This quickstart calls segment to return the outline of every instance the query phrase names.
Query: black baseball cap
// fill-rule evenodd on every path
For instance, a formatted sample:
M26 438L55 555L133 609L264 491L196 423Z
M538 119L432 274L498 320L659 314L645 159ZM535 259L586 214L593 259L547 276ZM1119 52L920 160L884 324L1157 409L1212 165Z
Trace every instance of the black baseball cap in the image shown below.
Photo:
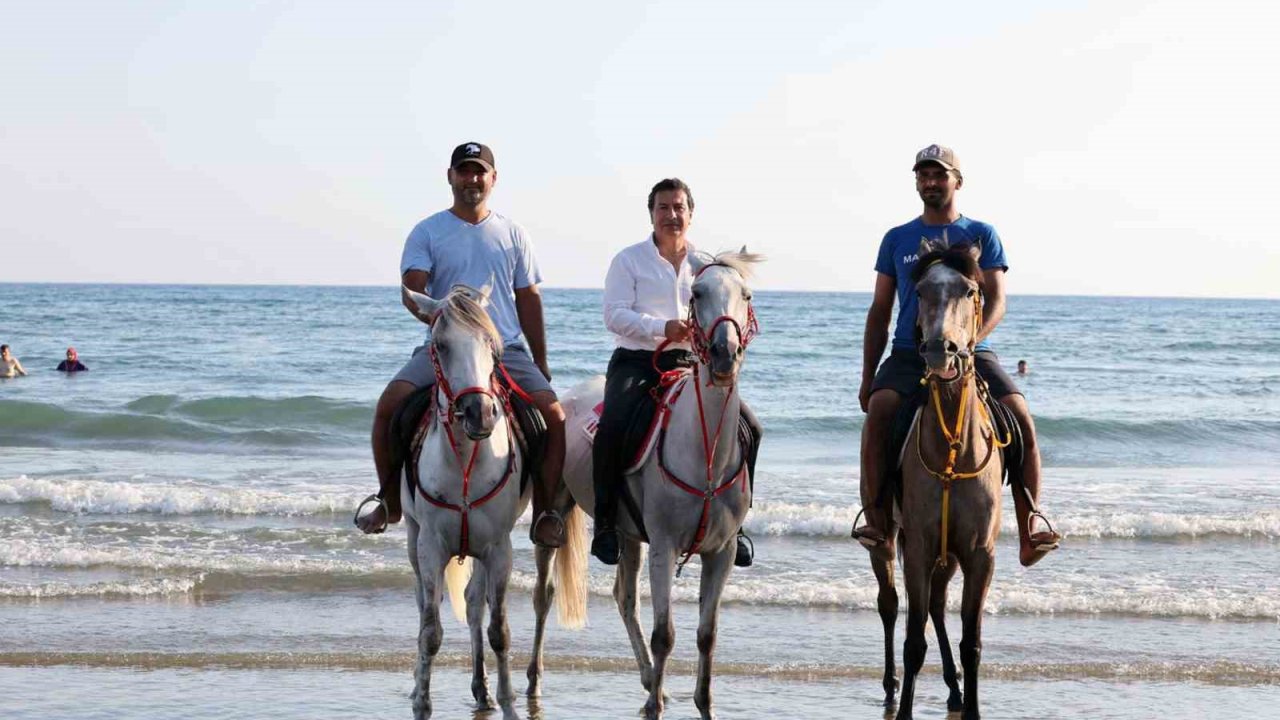
M490 171L495 170L495 163L493 154L490 148L483 144L475 142L466 142L456 147L453 151L451 157L451 167L456 168L464 162L476 162Z

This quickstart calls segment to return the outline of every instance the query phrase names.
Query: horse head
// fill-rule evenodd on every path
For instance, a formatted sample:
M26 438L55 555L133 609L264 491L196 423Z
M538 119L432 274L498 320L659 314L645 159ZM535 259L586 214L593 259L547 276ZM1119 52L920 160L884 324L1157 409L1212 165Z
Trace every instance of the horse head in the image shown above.
M455 285L444 298L438 300L404 288L431 326L431 343L429 347L437 379L437 392L443 395L450 421L461 421L463 431L471 440L483 440L490 436L499 417L497 399L493 393L495 368L502 349L501 337L484 307L488 304L489 286L477 290L463 285Z
M764 259L762 255L748 253L745 246L738 252L721 253L712 258L690 254L690 265L695 277L692 287L690 314L693 350L710 371L712 382L718 386L734 385L743 360L746 347L757 331L757 324L751 305L752 293L746 282L752 274L752 266Z
M981 251L977 245L960 244L953 246L922 239L918 253L919 259L913 272L918 302L917 327L918 349L926 362L929 372L947 379L953 378L959 370L958 361L969 362L976 345L981 321L982 275L978 263Z

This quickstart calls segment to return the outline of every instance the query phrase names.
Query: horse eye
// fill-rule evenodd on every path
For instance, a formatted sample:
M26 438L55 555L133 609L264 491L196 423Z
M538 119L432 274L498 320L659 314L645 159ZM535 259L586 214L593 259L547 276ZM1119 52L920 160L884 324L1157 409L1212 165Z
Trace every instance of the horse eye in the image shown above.
M967 293L967 297L971 298L975 297L977 292L976 289L969 289Z
M748 292L744 292L743 295L745 300L749 302L751 301L753 296L752 293Z
M694 299L698 299L702 297L702 292L697 289L692 289L691 294Z

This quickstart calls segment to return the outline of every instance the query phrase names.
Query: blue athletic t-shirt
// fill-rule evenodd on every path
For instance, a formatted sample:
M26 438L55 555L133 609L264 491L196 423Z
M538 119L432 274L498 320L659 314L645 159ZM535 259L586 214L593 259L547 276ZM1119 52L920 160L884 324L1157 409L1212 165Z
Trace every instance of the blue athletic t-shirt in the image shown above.
M882 241L875 267L875 271L895 278L899 311L892 345L894 349L916 350L915 329L917 317L917 298L911 274L918 259L917 255L922 238L941 240L944 230L950 245L975 244L981 248L979 267L983 270L998 268L1007 271L1008 267L1002 243L994 228L989 224L962 216L954 222L944 225L927 225L918 217L910 222L889 230ZM978 344L977 349L990 350L989 342L985 339Z
M406 240L402 255L401 274L414 270L429 272L427 294L434 298L443 298L456 283L478 289L489 283L492 287L487 309L505 345L524 344L515 304L514 290L539 284L542 280L527 232L516 223L494 212L477 224L470 224L445 209L417 223Z

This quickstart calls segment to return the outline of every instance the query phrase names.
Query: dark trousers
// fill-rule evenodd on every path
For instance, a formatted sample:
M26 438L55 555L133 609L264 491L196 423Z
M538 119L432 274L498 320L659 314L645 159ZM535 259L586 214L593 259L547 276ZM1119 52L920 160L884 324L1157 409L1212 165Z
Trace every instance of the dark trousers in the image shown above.
M593 480L596 500L595 505L596 528L612 529L615 525L618 496L625 470L633 458L623 446L633 425L645 424L638 432L647 429L647 423L637 423L636 410L658 382L660 373L677 368L692 366L694 359L691 353L681 350L665 352L658 356L658 371L653 368L654 352L619 348L613 353L607 369L603 412L598 425L593 445ZM755 462L762 430L758 420L748 407L741 403L741 415L754 440L746 449L749 479L753 487ZM648 413L640 419L653 417Z

